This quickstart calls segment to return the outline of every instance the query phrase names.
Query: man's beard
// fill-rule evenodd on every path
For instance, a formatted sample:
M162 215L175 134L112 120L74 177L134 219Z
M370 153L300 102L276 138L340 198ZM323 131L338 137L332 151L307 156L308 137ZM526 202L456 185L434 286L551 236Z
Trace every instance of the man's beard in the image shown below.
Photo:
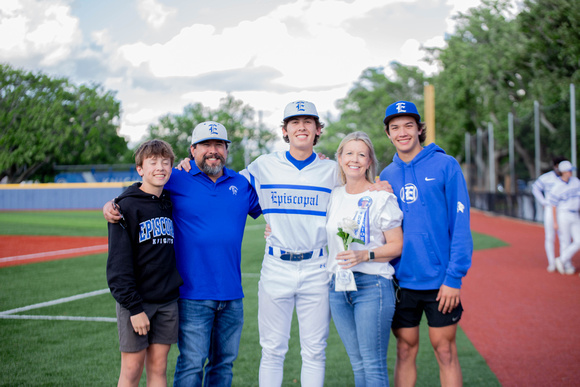
M201 164L200 168L206 175L210 176L214 176L219 174L222 170L225 164L225 160L221 155L217 154L214 154L210 155L206 155L201 162ZM211 166L206 163L206 159L208 159L209 158L216 158L220 161L217 165Z

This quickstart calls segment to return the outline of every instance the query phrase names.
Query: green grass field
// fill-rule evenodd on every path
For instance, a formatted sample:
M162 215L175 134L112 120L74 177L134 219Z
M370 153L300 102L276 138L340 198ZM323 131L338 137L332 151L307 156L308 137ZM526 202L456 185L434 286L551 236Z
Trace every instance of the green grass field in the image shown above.
M58 302L11 314L22 318L9 318L0 315L0 386L116 386L120 366L116 323L108 321L90 321L91 318L105 318L115 321L115 303L110 294L105 292L66 302ZM9 267L0 269L0 312L107 289L105 274L106 254L96 254L83 257ZM262 218L248 221L243 247L242 279L245 295L245 322L238 359L234 366L233 386L257 386L260 355L257 321L257 289L264 246ZM57 235L106 236L106 225L99 211L47 211L43 212L12 212L0 213L0 235ZM465 386L499 386L497 379L460 328L457 339ZM332 323L327 347L326 386L354 386L350 362ZM418 359L418 386L439 386L438 368L428 338L424 320L421 334L422 342ZM299 386L301 364L297 321L293 322L290 349L286 357L283 386ZM497 239L474 233L474 241L477 249L506 245ZM169 355L168 380L171 385L178 351L174 345ZM391 381L396 349L392 336L387 359ZM66 320L84 317L88 319Z

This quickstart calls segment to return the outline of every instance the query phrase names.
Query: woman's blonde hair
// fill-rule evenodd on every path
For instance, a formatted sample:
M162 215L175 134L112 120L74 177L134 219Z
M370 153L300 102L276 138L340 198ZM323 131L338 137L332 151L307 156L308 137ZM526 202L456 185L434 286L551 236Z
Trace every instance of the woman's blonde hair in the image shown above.
M368 182L373 183L375 182L377 164L378 164L373 145L369 137L365 132L358 131L356 132L352 132L345 136L339 145L335 157L338 162L338 157L342 155L343 150L347 143L351 141L363 141L369 150L369 158L371 162L365 173L365 177ZM341 181L343 185L346 184L346 177L343 170L339 164L339 176Z

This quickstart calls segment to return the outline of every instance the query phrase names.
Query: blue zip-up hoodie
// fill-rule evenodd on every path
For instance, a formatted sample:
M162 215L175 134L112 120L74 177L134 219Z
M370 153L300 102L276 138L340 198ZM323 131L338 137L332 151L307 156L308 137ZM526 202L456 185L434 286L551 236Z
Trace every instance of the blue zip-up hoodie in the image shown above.
M391 262L396 270L395 275L401 287L418 290L430 290L439 289L442 284L454 288L461 288L462 279L471 265L473 243L470 228L470 203L465 180L458 162L435 144L430 144L422 149L420 153L409 163L403 162L396 153L393 162L381 172L380 179L388 181L392 186L400 207L404 214L403 225L404 244L401 258Z

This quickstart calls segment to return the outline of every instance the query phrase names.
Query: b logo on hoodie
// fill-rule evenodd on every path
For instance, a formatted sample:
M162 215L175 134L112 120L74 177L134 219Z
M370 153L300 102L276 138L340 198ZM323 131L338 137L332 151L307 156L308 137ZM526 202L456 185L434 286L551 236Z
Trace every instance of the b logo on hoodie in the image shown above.
M411 183L407 183L404 187L401 188L400 195L401 200L406 203L412 203L416 201L418 197L418 191L415 185Z

